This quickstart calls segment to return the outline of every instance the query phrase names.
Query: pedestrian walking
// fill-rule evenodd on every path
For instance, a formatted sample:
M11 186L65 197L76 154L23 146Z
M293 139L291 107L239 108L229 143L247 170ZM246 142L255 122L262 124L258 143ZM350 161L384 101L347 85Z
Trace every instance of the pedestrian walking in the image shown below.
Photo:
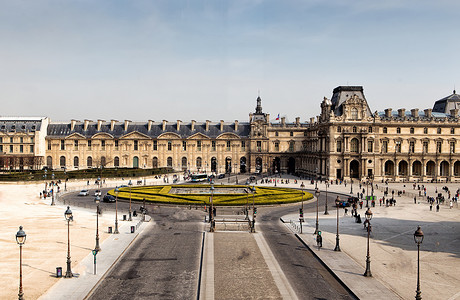
M450 200L450 209L454 208L453 207L453 202L454 201Z
M430 211L432 211L432 203L430 203Z
M416 197L414 197L414 204L416 204Z
M439 204L437 204L436 207L436 212L439 212Z

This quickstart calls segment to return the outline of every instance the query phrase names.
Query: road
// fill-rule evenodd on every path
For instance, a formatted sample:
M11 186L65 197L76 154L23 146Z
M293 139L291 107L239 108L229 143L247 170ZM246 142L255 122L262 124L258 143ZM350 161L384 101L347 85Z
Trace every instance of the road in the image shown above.
M156 224L150 228L148 232L144 232L141 239L137 239L100 284L89 299L196 299L197 295L199 266L201 248L202 234L205 228L203 221L205 213L199 210L164 206L149 205L148 209ZM299 299L355 299L352 295L347 291L294 235L278 220L281 216L298 211L299 204L292 205L269 207L259 207L256 227L263 235L280 266L297 295ZM70 194L65 200L75 205L92 206L94 197L78 197ZM237 208L218 209L218 214L226 214L241 210ZM305 203L304 211L315 211L316 203ZM119 211L127 211L128 203L119 201ZM114 209L114 204L103 203L103 209ZM328 201L332 204L336 196L333 193L329 193ZM132 208L138 208L140 203L135 203ZM325 206L320 200L320 206Z

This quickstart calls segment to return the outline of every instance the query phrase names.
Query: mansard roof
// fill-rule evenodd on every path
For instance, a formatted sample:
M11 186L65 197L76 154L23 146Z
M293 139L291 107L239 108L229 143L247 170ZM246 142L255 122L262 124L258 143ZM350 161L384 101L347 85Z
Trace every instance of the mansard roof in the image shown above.
M433 118L443 119L446 118L457 118L446 113L432 112L431 114L431 118L429 116L428 118L424 111L419 111L418 113L418 117L413 117L411 111L405 111L404 113L404 117L401 117L398 112L399 111L392 111L391 113L391 117L387 117L385 113L385 112L380 111L379 113L378 111L378 116L383 120L431 120L432 117Z
M153 122L149 131L147 122L130 122L126 131L124 122L116 122L112 131L110 122L102 122L100 130L97 130L97 122L89 122L87 130L84 130L84 122L77 122L74 126L74 130L71 130L71 123L53 123L49 124L47 134L53 138L62 138L74 133L78 133L88 138L98 133L106 133L118 138L125 136L133 132L138 132L152 138L157 138L161 135L167 133L173 133L182 138L187 138L197 133L201 133L210 138L216 138L224 133L233 133L242 138L249 138L250 131L250 127L249 123L239 122L235 132L235 122L224 122L222 131L220 130L221 122L209 122L209 130L206 131L206 122L196 122L193 131L191 129L193 123L181 123L178 131L176 122L167 122L163 132L163 122Z
M372 115L369 106L367 105L367 101L364 95L363 88L362 86L337 86L333 91L333 95L331 99L332 105L331 109L337 117L343 115L343 104L349 99L356 95L357 97L366 101L367 108L366 111L368 116Z
M455 89L452 94L435 102L435 103L433 107L433 112L446 113L450 113L451 108L452 109L460 109L460 95L456 94L456 93Z
M43 121L47 117L0 117L0 131L5 132L30 132L39 131L41 127Z

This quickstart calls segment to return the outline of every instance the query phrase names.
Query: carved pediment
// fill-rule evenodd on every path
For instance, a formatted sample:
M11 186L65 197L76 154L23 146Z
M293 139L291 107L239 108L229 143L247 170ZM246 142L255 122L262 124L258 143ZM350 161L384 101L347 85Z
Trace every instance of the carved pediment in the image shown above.
M111 139L115 138L111 135L107 133L101 132L102 133L97 133L92 136L91 138L94 139Z
M149 136L144 134L137 131L133 131L121 137L120 139L152 139Z
M67 139L85 139L86 141L86 137L81 134L77 133L72 133L72 134L64 138Z
M241 138L237 135L233 133L224 133L220 135L215 139L239 139Z
M201 133L196 133L191 136L187 138L190 140L196 140L209 139L211 138Z
M168 132L166 133L164 133L158 136L158 139L178 139L182 138L177 134Z

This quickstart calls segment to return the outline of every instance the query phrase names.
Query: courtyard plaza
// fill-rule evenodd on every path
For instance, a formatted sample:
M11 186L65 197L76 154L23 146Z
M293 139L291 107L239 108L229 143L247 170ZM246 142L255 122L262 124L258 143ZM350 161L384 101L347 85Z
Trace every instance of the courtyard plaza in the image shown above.
M0 183L0 212L4 217L0 219L0 224L4 229L0 235L0 246L3 251L0 255L1 274L5 282L4 287L0 292L0 299L12 299L17 296L19 277L19 248L13 236L21 225L24 229L28 238L23 247L23 281L25 298L36 299L43 295L43 299L50 299L51 294L70 290L78 285L77 280L91 278L83 282L89 290L96 285L100 277L92 277L91 251L94 247L95 229L95 211L75 206L71 207L74 217L70 230L72 269L80 277L71 279L60 279L55 277L55 268L59 266L65 271L65 262L67 246L67 228L64 213L66 206L59 202L50 207L51 199L40 199L39 194L44 188L44 183ZM375 189L373 194L377 196L376 206L371 208L373 212L371 241L370 246L372 276L401 298L408 299L414 297L416 286L417 249L413 237L414 232L419 224L426 235L421 248L421 287L423 299L460 299L460 284L455 271L460 269L458 234L460 230L458 222L460 211L456 204L451 210L448 203L442 204L439 212L431 211L425 197L417 197L416 205L408 192L419 193L412 189L412 183L390 183L386 185L378 183L379 187L407 191L401 196L394 196L397 200L396 206L380 206L378 200L384 194L382 189ZM364 273L366 250L366 230L351 217L351 209L345 217L344 210L340 208L340 246L343 253L361 267ZM324 206L319 207L319 225L323 235L323 252L332 251L335 243L336 210L333 201L329 201L329 215L324 215ZM99 219L99 232L102 250L98 257L102 259L104 251L118 257L126 248L104 248L104 240L112 244L115 236L107 233L107 226L113 226L114 212L104 212ZM283 174L283 179L290 179L288 184L276 184L282 187L300 188L301 181L305 183L305 190L312 190L316 186L308 180L300 180L296 177ZM436 190L448 196L440 187L447 186L453 193L460 185L453 183L424 184L427 188L427 195L434 196ZM124 239L127 247L135 235L126 234L131 223L119 222L121 234L115 238ZM350 184L335 185L335 181L328 188L328 192L342 193L345 200L350 191ZM298 214L282 216L287 225L298 231ZM66 189L76 191L88 187L85 181L69 181ZM307 227L315 227L315 213L305 213L304 232L308 232ZM109 187L128 183L129 178L112 180L106 179L104 186ZM314 243L314 235L305 233L300 235L307 245ZM163 184L163 179L146 178L146 184ZM318 187L321 191L320 198L325 196L325 184L318 181ZM363 276L359 273L349 271L337 276ZM358 208L358 213L364 216L365 204L362 209ZM355 194L359 189L357 183L353 183ZM261 184L259 178L257 185L274 185L273 183ZM90 188L96 188L95 184L90 184ZM140 178L130 178L134 182ZM227 179L221 182L227 183Z

